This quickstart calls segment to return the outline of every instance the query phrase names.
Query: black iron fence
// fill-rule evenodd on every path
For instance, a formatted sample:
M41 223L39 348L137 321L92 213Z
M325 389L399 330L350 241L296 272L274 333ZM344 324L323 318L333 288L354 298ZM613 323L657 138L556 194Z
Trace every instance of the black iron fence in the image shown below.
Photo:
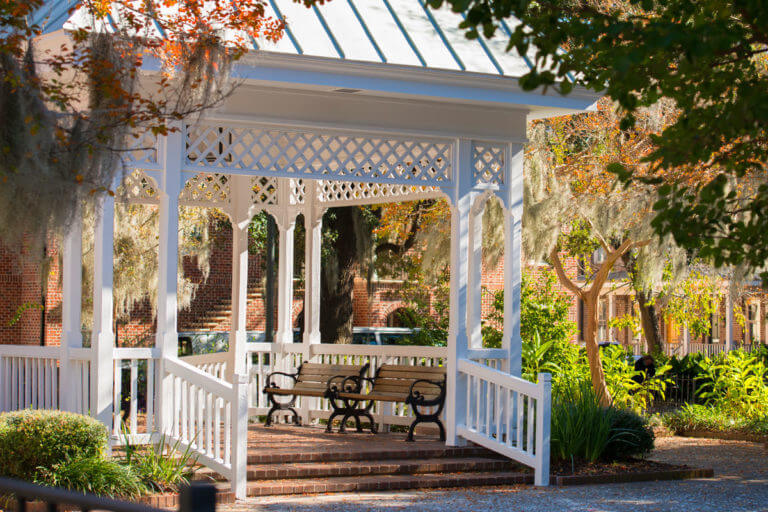
M42 486L19 480L4 478L0 478L0 510L26 512L28 503L42 503L47 512L54 512L60 509L88 512L94 510L113 512L167 512L162 510L140 504L86 494L59 488ZM179 512L214 512L216 507L216 490L214 486L208 483L193 483L180 491Z

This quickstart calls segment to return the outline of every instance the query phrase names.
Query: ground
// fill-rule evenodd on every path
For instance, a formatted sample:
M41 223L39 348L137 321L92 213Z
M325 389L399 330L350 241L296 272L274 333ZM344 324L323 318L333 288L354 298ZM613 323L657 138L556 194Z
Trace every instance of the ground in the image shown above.
M652 458L660 461L697 467L712 467L715 471L715 478L683 481L653 482L538 489L528 486L512 486L500 488L482 488L455 490L407 491L358 494L337 494L249 499L221 508L225 512L257 511L262 512L358 512L395 510L449 512L496 511L557 512L585 511L596 512L648 512L652 511L699 512L717 511L738 512L768 511L768 449L762 444L744 442L672 437L658 439Z

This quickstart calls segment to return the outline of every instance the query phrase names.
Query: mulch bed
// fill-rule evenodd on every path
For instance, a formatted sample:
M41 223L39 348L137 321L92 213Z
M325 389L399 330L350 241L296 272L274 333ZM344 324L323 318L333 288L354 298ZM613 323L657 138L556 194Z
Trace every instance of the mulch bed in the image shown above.
M715 474L712 469L701 469L683 465L676 465L641 459L630 459L614 462L578 463L572 466L569 462L560 462L551 466L551 483L560 486L599 484L667 480L674 480L711 477Z

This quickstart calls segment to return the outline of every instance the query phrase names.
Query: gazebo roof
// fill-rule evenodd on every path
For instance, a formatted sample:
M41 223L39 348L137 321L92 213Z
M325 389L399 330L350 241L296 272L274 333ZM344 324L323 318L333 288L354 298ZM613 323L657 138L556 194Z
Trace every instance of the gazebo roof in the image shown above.
M520 78L531 68L529 57L506 51L506 41L512 27L506 23L493 39L468 40L458 26L463 17L446 9L435 10L427 7L425 0L335 0L324 5L308 8L291 0L268 0L268 15L287 20L287 30L280 42L253 41L254 49L291 55L302 55L358 62L401 65ZM46 34L64 28L75 19L69 12L75 0L50 0L37 12L33 21L42 25Z

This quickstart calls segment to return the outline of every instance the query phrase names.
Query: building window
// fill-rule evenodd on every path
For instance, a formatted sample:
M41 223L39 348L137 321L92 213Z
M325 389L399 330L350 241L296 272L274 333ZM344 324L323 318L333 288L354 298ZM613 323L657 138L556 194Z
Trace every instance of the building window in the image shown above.
M713 312L710 318L710 326L709 343L720 343L720 331L721 327L720 320L720 312L717 310Z
M610 341L608 338L609 331L608 330L608 318L609 314L608 307L608 302L607 298L600 298L598 304L598 343L602 343Z
M747 305L747 335L744 343L760 343L759 312L759 304L752 303Z

